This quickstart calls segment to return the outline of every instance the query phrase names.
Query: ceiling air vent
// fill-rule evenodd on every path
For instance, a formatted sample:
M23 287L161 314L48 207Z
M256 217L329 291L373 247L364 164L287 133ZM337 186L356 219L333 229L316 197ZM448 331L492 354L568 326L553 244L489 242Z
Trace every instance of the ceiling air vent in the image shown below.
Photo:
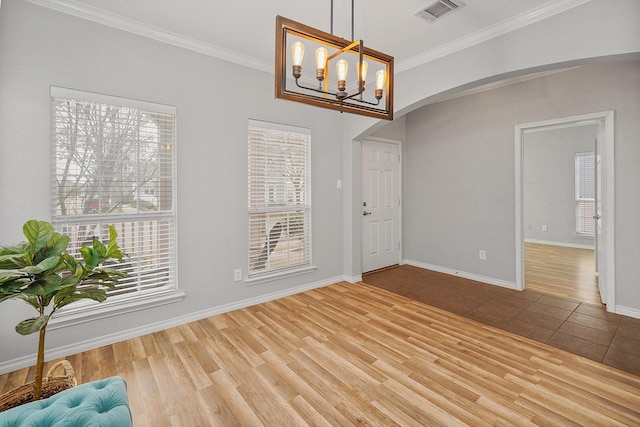
M459 0L438 0L422 8L413 14L429 22L433 22L445 15L451 12L464 6L463 2Z

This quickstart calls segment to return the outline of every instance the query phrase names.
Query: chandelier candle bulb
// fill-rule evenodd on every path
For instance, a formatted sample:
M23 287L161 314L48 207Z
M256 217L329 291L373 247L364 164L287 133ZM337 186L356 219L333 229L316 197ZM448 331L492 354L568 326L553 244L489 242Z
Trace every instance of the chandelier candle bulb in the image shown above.
M295 78L299 78L301 76L302 68L302 61L304 54L305 49L304 44L297 40L292 46L292 54L293 74Z
M317 79L320 81L324 80L324 76L328 55L327 49L323 47L320 47L315 50L316 63Z
M338 92L335 96L339 99L346 97L347 93L345 92L346 86L346 82L348 67L348 63L345 59L341 59L336 62L337 80L338 88Z
M375 95L376 99L381 99L382 97L384 87L386 83L386 74L385 70L379 70L376 74L376 84Z
M362 90L364 90L367 76L368 68L368 64L366 61L362 61L362 63L361 64L358 60L358 67L360 80L362 81Z

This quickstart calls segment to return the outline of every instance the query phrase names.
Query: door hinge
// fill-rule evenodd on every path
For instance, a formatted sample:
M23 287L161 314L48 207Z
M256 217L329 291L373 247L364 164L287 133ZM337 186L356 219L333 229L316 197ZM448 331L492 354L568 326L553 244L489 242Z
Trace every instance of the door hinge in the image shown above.
M398 249L400 249L400 242L398 242L397 245Z

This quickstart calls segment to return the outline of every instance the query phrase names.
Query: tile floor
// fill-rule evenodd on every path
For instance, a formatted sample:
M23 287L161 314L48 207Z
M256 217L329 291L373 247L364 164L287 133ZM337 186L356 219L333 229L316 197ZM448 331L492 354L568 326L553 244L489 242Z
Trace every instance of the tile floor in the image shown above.
M521 292L469 280L408 265L404 265L363 275L364 282L487 324L571 352L640 376L640 319L608 313L603 305L592 305L546 295L537 291L527 290Z

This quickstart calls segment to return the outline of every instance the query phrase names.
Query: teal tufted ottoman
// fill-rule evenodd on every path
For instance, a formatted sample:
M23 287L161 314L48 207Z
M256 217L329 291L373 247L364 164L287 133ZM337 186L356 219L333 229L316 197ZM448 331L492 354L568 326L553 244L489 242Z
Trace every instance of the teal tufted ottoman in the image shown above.
M125 427L132 426L132 420L128 402L125 380L116 376L80 385L57 394L49 398L25 404L0 413L0 427L104 427L110 426L119 427Z

